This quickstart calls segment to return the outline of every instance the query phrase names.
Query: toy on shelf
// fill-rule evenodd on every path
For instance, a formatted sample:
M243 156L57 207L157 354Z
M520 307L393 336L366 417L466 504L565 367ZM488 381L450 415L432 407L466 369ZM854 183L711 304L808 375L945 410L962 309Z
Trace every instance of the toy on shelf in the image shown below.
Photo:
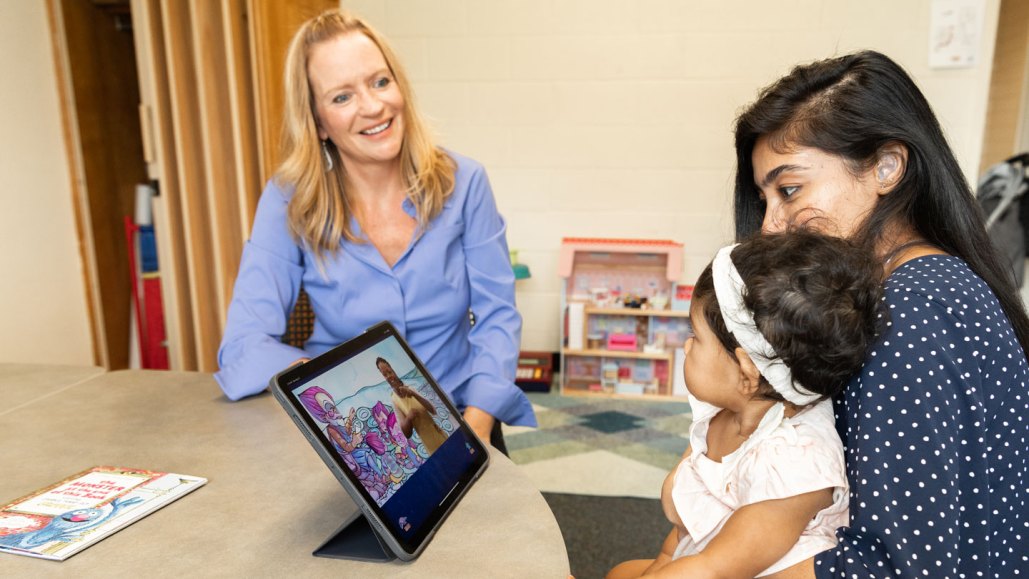
M516 280L529 279L531 276L530 268L526 265L518 262L518 250L509 250L509 254L512 267Z
M561 249L558 273L566 280L562 286L562 327L561 393L654 394L670 396L678 391L673 387L671 366L675 350L681 347L691 330L687 312L668 309L676 295L676 283L682 275L683 244L667 240L564 238Z
M520 351L518 359L515 378L515 382L523 391L546 392L550 391L553 375L552 353L537 351Z
M691 303L694 286L692 285L674 284L671 306L673 310L682 311L689 311Z
M607 349L610 350L635 352L637 349L637 336L634 334L612 333L607 338Z
M683 262L683 244L665 240L605 239L589 238L563 238L558 269L561 276L567 280L565 289L567 301L591 302L594 295L603 296L603 303L593 303L599 307L624 305L627 301L640 307L653 297L670 295L673 283L681 277Z

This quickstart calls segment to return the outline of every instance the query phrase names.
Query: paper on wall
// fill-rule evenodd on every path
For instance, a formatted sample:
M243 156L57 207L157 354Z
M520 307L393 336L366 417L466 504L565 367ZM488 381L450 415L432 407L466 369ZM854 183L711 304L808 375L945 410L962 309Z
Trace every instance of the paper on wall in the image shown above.
M929 44L929 67L934 68L968 68L976 65L980 48L986 4L983 0L933 0L931 6Z

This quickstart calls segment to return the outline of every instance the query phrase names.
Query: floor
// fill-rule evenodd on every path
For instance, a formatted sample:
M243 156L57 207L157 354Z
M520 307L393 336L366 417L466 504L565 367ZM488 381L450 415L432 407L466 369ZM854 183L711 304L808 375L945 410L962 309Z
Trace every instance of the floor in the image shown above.
M568 555L571 574L577 579L599 579L604 577L608 571L620 562L636 559L652 559L659 553L661 546L671 527L664 515L659 500L630 497L606 497L574 494L544 493L545 498L560 527Z
M504 427L505 440L511 457L536 483L541 491L606 496L658 498L664 478L679 461L688 444L688 431L692 416L689 405L685 401L575 396L530 392L528 396L536 411L539 428Z

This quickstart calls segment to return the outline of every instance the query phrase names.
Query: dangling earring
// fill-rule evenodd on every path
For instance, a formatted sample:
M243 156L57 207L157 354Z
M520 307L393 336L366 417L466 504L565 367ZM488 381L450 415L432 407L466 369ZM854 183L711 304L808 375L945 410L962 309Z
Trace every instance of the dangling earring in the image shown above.
M333 170L334 165L332 157L328 149L327 145L327 141L323 140L321 144L326 165L325 172L329 172Z

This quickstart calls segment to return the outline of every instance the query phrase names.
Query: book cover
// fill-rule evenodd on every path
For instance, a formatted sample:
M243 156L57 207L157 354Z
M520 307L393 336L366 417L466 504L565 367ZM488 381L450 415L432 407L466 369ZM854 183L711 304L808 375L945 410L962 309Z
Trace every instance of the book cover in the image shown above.
M0 511L0 552L31 556L54 560L63 560L205 484L207 480L201 477L120 467L97 466L35 491L4 506Z

